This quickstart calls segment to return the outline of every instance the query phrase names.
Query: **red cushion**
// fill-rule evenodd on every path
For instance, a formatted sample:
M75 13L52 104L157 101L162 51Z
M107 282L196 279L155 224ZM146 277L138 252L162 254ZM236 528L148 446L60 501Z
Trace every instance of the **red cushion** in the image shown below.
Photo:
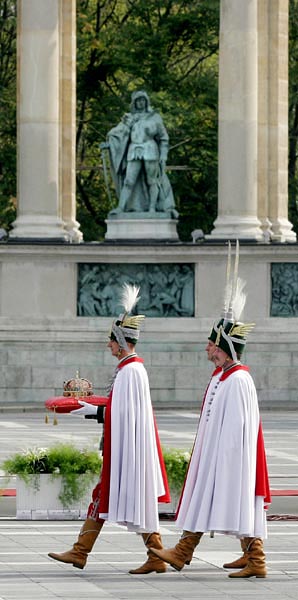
M58 413L68 413L74 410L78 409L83 407L78 402L79 399L93 405L98 406L98 405L105 406L107 403L108 398L95 395L90 396L82 397L77 398L60 396L50 398L45 401L45 407L50 410L54 411Z

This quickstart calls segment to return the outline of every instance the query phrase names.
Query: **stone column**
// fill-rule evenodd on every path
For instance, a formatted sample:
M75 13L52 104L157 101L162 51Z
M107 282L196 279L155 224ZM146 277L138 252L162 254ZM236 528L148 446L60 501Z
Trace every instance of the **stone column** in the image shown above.
M209 239L237 239L261 240L263 235L257 215L257 122L258 114L257 91L258 87L257 0L221 0L220 31L219 86L219 140L218 153L219 157L218 216Z
M269 211L269 173L268 169L269 155L269 137L268 133L269 105L268 92L269 88L269 4L270 0L262 0L258 5L258 217L261 222L261 227L265 240L269 242L272 236L271 223L268 217Z
M268 97L268 144L269 148L268 159L268 217L271 223L271 240L281 242L296 242L296 235L292 230L292 225L288 219L288 19L289 5L288 0L270 0L267 13L269 34L268 47L268 69L269 74Z
M62 206L62 218L65 224L66 229L72 242L81 242L83 238L81 231L79 231L79 224L76 220L76 0L63 0L61 8L62 13L61 18L60 37L61 41L61 61L60 84L61 93L60 97L61 117L61 162L60 166Z
M17 168L18 186L17 194L18 200L18 215L9 238L68 240L69 236L65 230L61 215L59 188L59 24L60 0L18 0L18 107L17 124L18 146Z

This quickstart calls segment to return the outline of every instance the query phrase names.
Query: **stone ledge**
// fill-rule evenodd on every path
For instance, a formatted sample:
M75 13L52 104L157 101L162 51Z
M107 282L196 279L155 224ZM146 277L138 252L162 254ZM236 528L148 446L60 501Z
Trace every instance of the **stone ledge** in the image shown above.
M154 243L155 240L162 241L179 241L176 227L177 225L177 220L164 217L160 218L138 218L127 215L114 215L118 218L109 218L105 221L107 225L107 230L105 236L105 240L139 240L143 243L145 239ZM140 217L140 213L137 214L138 217ZM146 213L141 213L142 214L146 215Z

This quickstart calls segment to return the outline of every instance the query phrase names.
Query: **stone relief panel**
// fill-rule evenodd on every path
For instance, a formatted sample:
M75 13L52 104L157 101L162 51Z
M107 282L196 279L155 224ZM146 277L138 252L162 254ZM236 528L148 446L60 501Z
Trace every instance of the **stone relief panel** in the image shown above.
M270 315L273 317L298 317L298 263L271 263L271 283L272 287L271 294L271 311Z
M119 303L119 293L124 282L139 285L141 297L135 309L136 314L144 314L150 317L194 317L194 264L183 264L107 264L79 263L78 268L78 282L77 315L91 317L98 316L102 317L109 316L114 317L118 315L121 310Z

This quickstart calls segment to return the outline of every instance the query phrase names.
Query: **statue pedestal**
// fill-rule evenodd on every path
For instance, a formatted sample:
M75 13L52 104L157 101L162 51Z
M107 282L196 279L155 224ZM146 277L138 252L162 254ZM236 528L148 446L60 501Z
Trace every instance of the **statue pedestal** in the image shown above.
M169 218L166 213L158 213L138 212L110 214L106 221L107 225L107 231L105 235L105 240L110 241L114 240L137 241L143 240L152 241L179 241L176 227L178 220Z

